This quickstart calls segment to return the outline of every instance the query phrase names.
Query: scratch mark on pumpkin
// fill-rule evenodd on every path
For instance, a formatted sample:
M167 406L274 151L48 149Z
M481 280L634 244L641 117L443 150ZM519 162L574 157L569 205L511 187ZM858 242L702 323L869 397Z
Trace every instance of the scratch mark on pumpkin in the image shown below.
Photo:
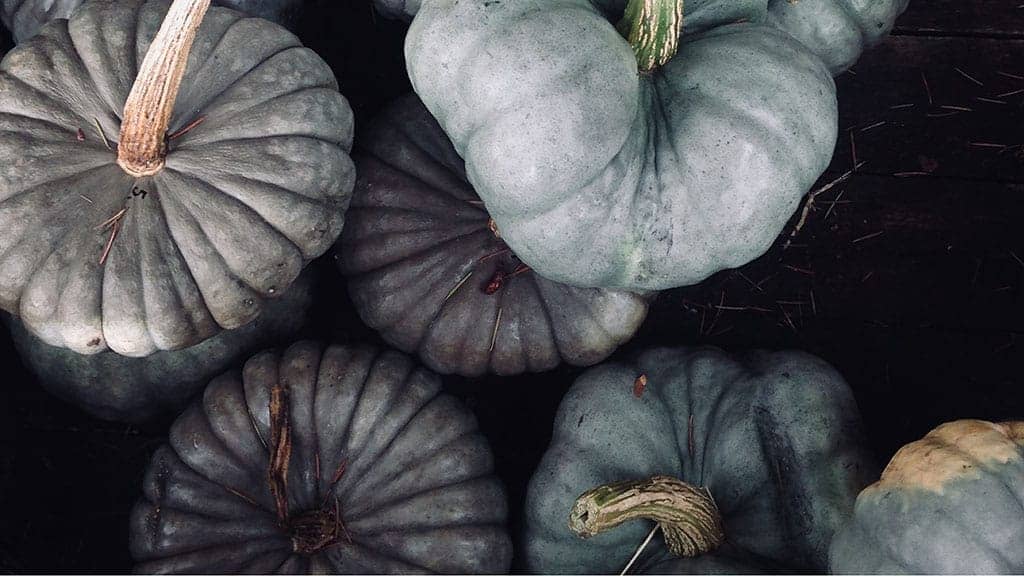
M125 207L113 216L101 224L98 228L102 230L109 228L112 230L99 260L100 266L104 265L112 248L113 244L119 233L121 227L121 223L129 208Z
M168 135L167 138L168 141L173 140L180 137L184 135L201 124L206 120L206 116L201 116L187 125L177 131Z

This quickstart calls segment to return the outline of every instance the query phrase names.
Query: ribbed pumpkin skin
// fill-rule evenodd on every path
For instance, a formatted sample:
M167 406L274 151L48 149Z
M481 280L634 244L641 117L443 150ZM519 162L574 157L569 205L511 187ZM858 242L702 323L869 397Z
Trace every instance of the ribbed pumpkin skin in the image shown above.
M941 425L920 440L903 447L890 462L879 481L865 489L857 498L853 520L837 534L830 551L830 568L833 573L934 574L1024 574L1024 422L996 424L978 420L962 420Z
M87 0L0 0L0 18L11 32L16 42L21 42L35 36L44 25L55 19L66 19ZM302 0L214 0L213 4L239 10L249 15L264 18L286 26L293 25L301 8Z
M677 56L651 74L639 75L633 50L604 14L587 0L438 0L423 4L406 38L406 57L413 86L466 161L467 174L513 251L542 276L571 285L636 290L656 290L697 283L719 270L739 266L761 255L773 242L804 195L830 162L838 130L834 82L822 62L788 34L757 23L730 24L751 14L750 4L697 3L688 13L693 33L685 33Z
M632 336L646 318L647 299L629 292L576 288L546 280L531 271L514 275L520 262L488 227L489 215L465 177L463 164L439 126L415 95L408 95L388 107L361 136L355 158L359 176L339 246L340 266L360 316L390 343L404 351L415 352L435 371L473 376L491 372L504 375L551 369L563 361L580 366L601 361ZM485 290L499 272L507 277L492 295Z
M833 74L839 74L852 66L864 50L881 42L891 31L896 19L908 6L910 0L769 0L768 20L770 24L788 32L802 42L823 60Z
M527 496L523 555L533 573L619 573L651 528L650 522L630 522L584 541L570 532L567 521L575 499L587 490L608 483L667 474L694 485L708 487L723 516L727 546L695 560L669 559L663 541L657 536L639 562L639 571L680 573L705 572L825 571L831 535L851 516L855 496L877 472L865 447L857 404L841 376L825 362L807 354L795 352L758 352L734 357L714 348L648 350L634 363L609 363L590 369L577 380L561 404L555 422L552 441L530 483ZM634 392L634 383L641 374L648 378L640 398Z
M505 527L507 505L504 489L492 473L492 455L471 414L457 400L441 392L439 379L396 352L300 343L281 353L263 353L248 361L241 375L233 372L211 381L202 401L192 406L172 426L169 445L158 450L143 483L144 497L132 512L129 542L140 572L177 573L342 573L507 572L511 557L511 543ZM315 510L335 498L352 543L342 541L310 557L293 553L291 538L277 523L274 501L268 487L269 393L278 380L290 385L293 450L289 472L290 510L296 513ZM343 460L348 464L337 484L331 484Z
M326 251L339 235L355 178L349 154L353 130L352 114L328 66L282 27L223 8L211 8L199 30L168 133L172 134L202 117L205 121L170 143L165 168L155 176L136 180L124 173L98 134L97 122L112 144L119 138L121 110L142 58L169 5L164 1L100 0L86 4L68 21L56 21L37 36L13 49L0 64L0 230L0 307L21 316L25 325L45 342L89 355L109 348L128 357L191 346L222 330L243 326L258 316L264 299L286 289L309 261ZM125 208L119 232L103 264L99 263L112 232L102 224Z
M313 295L312 271L305 271L281 298L267 301L265 310L256 320L238 329L224 331L197 345L177 351L162 351L143 358L130 358L108 351L94 355L82 355L66 349L51 346L32 336L16 318L7 318L12 338L24 363L47 391L102 419L132 423L143 423L161 414L181 410L192 396L213 378L261 349L292 340L305 323Z

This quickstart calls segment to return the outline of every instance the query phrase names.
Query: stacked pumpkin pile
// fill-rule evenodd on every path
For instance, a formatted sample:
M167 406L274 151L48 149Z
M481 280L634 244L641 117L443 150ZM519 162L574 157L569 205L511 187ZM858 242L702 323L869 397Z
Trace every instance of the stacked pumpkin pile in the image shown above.
M529 485L523 532L512 547L505 490L493 473L493 457L470 412L442 390L440 378L402 354L360 345L292 344L281 351L253 353L298 337L318 278L306 269L336 243L336 259L359 315L389 343L443 374L506 375L602 362L637 331L657 290L697 283L719 270L744 264L767 249L830 160L837 135L835 75L886 34L907 0L716 1L670 0L377 0L380 13L411 20L405 51L415 93L393 103L353 141L353 115L329 67L281 24L292 22L302 3L282 0L76 0L3 0L1 15L19 43L0 64L0 298L22 355L45 387L103 418L139 422L194 401L172 425L168 444L156 451L130 524L130 550L144 572L504 572L517 563L535 572L701 572L827 571L1024 571L1024 535L1017 520L1024 491L1024 423L953 422L901 450L879 478L865 445L855 402L842 377L822 360L796 352L731 355L709 348L657 349L586 371L562 402L549 449ZM999 530L961 536L982 518L1006 518Z

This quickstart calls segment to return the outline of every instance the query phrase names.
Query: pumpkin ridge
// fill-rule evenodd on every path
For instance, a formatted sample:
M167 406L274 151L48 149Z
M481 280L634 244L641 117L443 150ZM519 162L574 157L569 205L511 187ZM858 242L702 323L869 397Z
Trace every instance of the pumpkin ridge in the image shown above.
M411 172L407 169L379 156L374 152L368 152L362 149L357 156L357 160L361 156L368 156L380 164L397 172L411 179L432 191L464 203L471 209L479 213L479 219L489 218L490 216L485 207L476 205L472 202L473 198L464 198L455 194L446 188L440 187L424 180L418 175ZM395 206L380 204L372 204L366 203L365 208L370 206L380 209L400 209L411 212L424 212L424 208L400 208ZM455 180L466 181L466 177L451 171L442 161L437 161L438 165L443 166L450 176Z
M240 175L235 177L225 174L221 183L236 181L261 184L277 191L281 191L296 204L311 204L323 209L321 215L324 220L316 223L327 228L319 242L302 242L308 238L295 237L302 232L290 230L287 224L278 225L270 221L264 212L274 212L273 208L262 206L258 208L253 204L263 204L255 201L266 199L258 197L260 193L252 193L248 202L237 194L238 189L245 189L245 186L230 186L220 185L203 176L176 171L179 175L200 182L207 188L206 192L222 195L229 200L229 204L234 204L243 207L246 212L265 225L267 229L278 235L290 244L294 251L298 253L304 263L310 262L325 252L333 242L322 241L330 235L328 230L339 226L333 225L338 218L344 219L343 215L335 215L337 204L329 197L321 199L289 191L273 183L265 182ZM292 213L297 212L298 208L292 206ZM323 248L318 244L326 244Z
M239 72L238 76L217 92L209 94L209 98L194 107L198 110L204 110L214 104L226 93L236 86L240 82L246 79L248 75L278 55L294 48L302 48L301 42L288 45L264 57L249 69ZM182 114L180 118L173 119L169 127L171 132L181 128L184 122L188 122L188 114ZM210 59L218 51L221 44L228 35L226 31L218 40L217 46L210 50ZM198 66L190 72L194 75L201 71L209 61L208 59L202 66ZM240 18L230 25L228 30L247 18Z
M195 219L187 207L179 206L175 217L166 219L167 224L176 245L181 251L181 240L180 235L188 233L184 230L180 230L182 226L187 226L196 237L202 239L210 252L216 255L220 270L220 276L225 277L237 284L246 298L262 297L235 274L228 265L221 254L213 245L202 228ZM193 261L182 249L182 257L202 297L204 305L210 313L216 323L223 328L231 328L224 323L230 323L229 319L217 317L223 315L224 310L214 310L207 294L211 287L199 282L193 267L198 266L203 266L211 263L209 258L201 257L199 261ZM161 205L166 218L168 205L172 203L182 204L170 195L167 205L161 200ZM172 222L178 219L182 220L179 226L172 226Z
M552 313L548 306L547 300L543 295L542 289L540 285L541 280L534 272L528 272L526 275L532 283L537 294L540 307L544 314L545 320L545 325L548 329L549 340L560 356L565 357L561 344L555 333L555 325Z
M435 485L405 494L399 498L359 509L357 513L346 516L346 521L354 523L378 512L383 508L405 503L431 493L490 478L492 471L481 471L478 475L462 478L457 481ZM468 437L474 437L481 440L485 439L478 430L472 430L451 440L423 458L409 463L409 470L413 470L422 463L430 456L449 448L454 444ZM400 475L401 471L384 479L391 480ZM488 525L499 525L495 523L481 523Z
M109 78L107 82L101 82L97 80L105 75L100 71L94 70L85 59L81 56L82 52L81 47L70 25L71 19L68 19L64 25L67 29L67 36L70 42L72 49L70 52L74 54L77 59L80 66L86 73L93 85L95 97L105 105L109 110L114 112L115 117L120 118L124 102L117 102L112 99L117 97L108 90L103 89L102 84L110 85ZM137 11L140 5L136 3L134 7ZM130 18L135 21L137 26L137 18ZM136 70L138 66L133 66Z
M268 134L257 137L231 137L211 139L202 139L202 136L214 128L213 119L207 114L204 121L175 141L175 145L170 147L168 154L172 154L174 150L201 150L205 145L252 141L258 139L283 138L308 138L335 144L318 134L294 132ZM234 111L229 114L215 118L223 125L215 127L220 128L240 116L249 115L258 108L268 106L278 101L289 99L305 92L319 91L331 96L338 94L335 89L321 85L299 87L264 100L254 103L250 107Z
M203 234L212 248L220 254L236 279L261 296L272 295L290 286L298 276L302 266L284 278L278 277L281 281L267 287L256 286L253 280L266 273L265 269L236 270L228 259L226 253L231 252L229 244L226 248L218 244L206 228L211 225L211 218L206 212L218 212L223 217L241 218L230 213L234 210L239 210L246 216L253 216L255 221L252 232L260 231L260 235L274 240L258 246L253 239L248 247L250 251L245 262L252 257L252 251L261 250L270 252L279 250L284 252L276 257L280 260L277 265L278 269L288 267L290 259L296 257L303 265L306 260L302 248L296 244L282 231L266 220L258 211L248 204L210 184L197 176L179 172L178 177L184 182L197 182L207 188L205 196L219 199L223 204L216 206L199 207L191 195L180 197L174 194L164 194L168 196L175 196L174 200L180 205L185 207L194 220L202 229ZM270 278L258 278L266 282ZM265 229L259 231L259 224Z
M56 122L35 116L13 111L2 111L0 114L0 121L6 116L12 119L16 119L27 120L51 127L62 132L67 132L68 139L74 135L74 130L61 125ZM86 147L92 151L105 156L110 153L106 148L100 145L100 141L95 141L88 138L90 133L86 132L86 139L80 142L81 146ZM17 129L0 129L0 134L20 134ZM45 142L62 143L62 140L50 139L32 138L35 140ZM95 131L94 124L90 124L88 127ZM14 78L9 75L4 75L10 78Z

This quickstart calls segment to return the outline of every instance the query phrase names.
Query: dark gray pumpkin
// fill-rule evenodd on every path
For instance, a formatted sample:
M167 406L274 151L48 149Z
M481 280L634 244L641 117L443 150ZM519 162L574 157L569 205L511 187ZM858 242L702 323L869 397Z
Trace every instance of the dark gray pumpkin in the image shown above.
M416 353L435 371L472 376L490 372L504 375L551 369L563 361L580 366L600 362L635 333L647 314L647 299L632 293L601 289L583 289L552 282L527 269L489 227L489 215L466 178L463 164L447 137L416 96L411 94L390 105L360 138L359 152L354 155L359 174L345 230L339 244L339 266L348 279L349 290L362 319L398 349Z
M267 300L266 308L259 318L240 328L224 331L197 345L177 351L161 351L143 358L130 358L108 351L94 355L82 355L64 348L50 346L29 333L16 318L9 318L11 334L22 360L46 390L99 418L132 423L144 422L160 414L181 409L191 397L213 378L259 350L294 339L305 323L313 294L313 272L307 269L280 299Z
M55 19L66 19L81 5L88 0L0 0L0 18L11 32L16 42L21 42L35 36L43 26ZM302 0L214 0L214 4L239 10L249 15L264 18L291 27L296 21L302 5Z
M529 570L542 573L619 573L651 529L650 522L635 520L583 541L571 532L567 523L575 500L586 491L608 483L668 475L709 489L724 519L725 546L697 559L669 559L662 538L656 537L639 561L639 571L676 573L727 573L808 570L824 573L831 536L851 515L855 496L877 472L866 450L856 402L841 376L823 360L798 352L757 352L735 357L713 348L650 349L634 363L610 363L590 369L579 378L561 404L555 422L552 441L530 483L527 496L523 553ZM646 376L646 387L636 385L640 375Z
M242 373L229 373L212 381L201 400L185 412L170 429L170 444L157 450L144 481L144 497L133 511L130 528L130 548L141 572L372 573L446 572L464 573L505 572L509 567L512 547L505 527L507 504L503 487L492 473L492 455L471 414L455 399L442 393L439 379L401 354L370 349L300 343L282 353L260 353L246 364ZM274 389L289 388L292 447L287 488L290 521L278 521L277 504L268 486L269 444L276 446L269 405ZM333 529L335 510L345 528L319 552L297 545L299 519L332 519L320 525Z
M353 130L352 114L328 66L282 27L223 8L211 8L199 28L168 132L172 134L202 118L203 122L169 143L165 166L157 175L135 179L121 169L111 148L119 136L122 109L146 50L169 5L161 0L98 0L82 6L69 21L57 20L39 35L11 50L0 65L0 230L0 307L20 315L27 328L47 343L87 354L110 350L134 357L193 345L222 330L244 326L259 315L264 299L286 289L308 262L328 249L340 232L354 179L354 168L348 156ZM120 213L119 233L111 245L109 220Z
M884 470L879 481L864 489L857 498L853 519L836 536L830 549L830 570L839 574L1024 574L1024 422L995 423L977 420L962 420L941 425L919 440L902 447Z

